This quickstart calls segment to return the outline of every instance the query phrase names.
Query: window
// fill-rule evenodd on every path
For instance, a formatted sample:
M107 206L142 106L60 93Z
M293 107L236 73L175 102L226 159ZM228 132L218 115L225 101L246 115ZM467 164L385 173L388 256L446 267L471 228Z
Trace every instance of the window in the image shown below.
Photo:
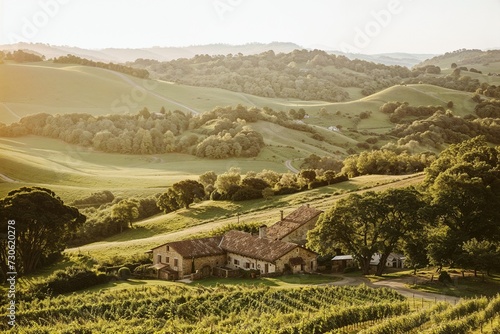
M167 252L170 251L170 248L167 244L166 249Z
M166 257L165 260L168 265L169 263L169 257Z
M161 254L158 254L157 257L157 263L161 263Z
M250 263L248 262L245 263L245 268L248 269L250 268Z
M174 261L174 267L177 267L178 265L178 259L175 258Z
M239 265L240 263L240 261L236 259L234 259L234 265Z

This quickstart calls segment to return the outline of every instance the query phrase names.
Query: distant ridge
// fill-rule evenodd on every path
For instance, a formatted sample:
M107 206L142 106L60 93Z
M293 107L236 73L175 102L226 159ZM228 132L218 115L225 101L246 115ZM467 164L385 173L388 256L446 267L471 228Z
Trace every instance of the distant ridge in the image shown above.
M154 59L160 61L167 61L180 58L191 58L198 54L219 55L236 54L241 53L245 55L258 54L267 51L272 50L277 53L288 53L296 49L303 49L303 47L293 43L272 42L267 44L263 43L253 43L242 45L216 44L190 46L184 47L163 47L157 46L146 48L129 49L123 48L88 49L66 46L56 46L39 43L19 43L0 46L0 50L8 51L12 51L20 49L25 50L30 50L44 56L48 59L71 54L96 61L123 63L130 61L134 61L139 58L148 59Z
M86 49L68 46L57 46L39 43L20 43L5 45L0 45L0 50L13 51L20 49L25 50L30 50L40 55L44 55L48 59L63 56L70 54L96 61L120 63L132 62L139 58L148 59L152 59L160 61L168 61L181 58L191 58L198 54L219 55L236 54L241 53L245 55L257 54L271 50L277 53L288 53L298 49L315 49L313 48L306 48L294 43L282 42L273 42L271 43L252 43L241 45L217 44L197 45L182 47L165 47L155 46L147 48L139 48L135 49L123 48ZM430 54L390 53L368 55L364 54L344 53L340 51L323 50L331 54L344 55L350 59L359 59L387 65L397 65L411 67L436 55ZM321 47L314 47L318 49L325 49Z

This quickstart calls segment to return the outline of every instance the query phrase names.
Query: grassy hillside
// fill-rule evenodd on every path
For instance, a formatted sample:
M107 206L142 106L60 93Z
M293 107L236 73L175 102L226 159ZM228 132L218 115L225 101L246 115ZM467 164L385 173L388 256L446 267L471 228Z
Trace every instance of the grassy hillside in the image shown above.
M144 156L140 155L128 155L97 152L74 145L67 144L59 140L31 136L19 138L0 138L0 174L15 182L8 182L4 179L0 179L0 196L4 196L8 191L20 186L37 185L49 187L55 191L65 200L72 200L94 191L105 189L115 192L120 195L147 194L153 194L162 191L167 187L180 180L188 178L194 178L208 170L212 170L220 174L231 167L240 167L244 173L250 170L259 171L266 168L275 170L279 172L285 172L286 168L280 160L271 157L266 161L266 154L262 159L244 158L221 160L210 160L202 159L186 154L168 154Z
M349 102L337 103L330 103L318 101L304 101L292 99L266 98L214 88L188 86L161 81L143 80L103 69L81 66L54 64L50 62L23 64L6 63L0 66L0 76L5 79L0 84L0 122L11 123L28 114L45 112L50 114L79 112L99 115L128 112L134 113L146 106L151 111L158 111L163 105L166 109L187 111L192 110L199 112L210 110L217 106L238 105L262 107L266 106L278 110L283 110L303 108L309 113L314 113L324 106L331 113L339 111L352 117L366 110L376 112L383 103L390 101L406 101L413 105L443 105L451 99L459 107L458 111L461 115L473 107L473 103L465 103L470 98L469 94L428 85L395 86L361 99ZM347 126L352 126L352 122L341 120ZM354 95L359 96L356 88L352 88Z
M441 69L447 69L451 68L451 64L454 63L460 66L472 67L486 74L490 72L496 73L500 73L500 50L489 50L485 51L474 49L476 50L468 50L464 49L450 52L426 60L415 66L435 65L441 67Z
M214 88L194 87L169 83L162 81L143 80L122 74L98 68L42 62L43 63L22 64L8 63L0 65L0 118L0 122L10 124L29 114L46 112L50 114L65 113L88 113L94 115L102 115L129 112L134 113L146 106L151 112L159 111L163 105L167 110L180 110L186 112L198 112L210 110L218 106L222 106L242 104L247 106L268 107L287 110L293 106L314 106L317 102L306 102L281 99L270 99Z

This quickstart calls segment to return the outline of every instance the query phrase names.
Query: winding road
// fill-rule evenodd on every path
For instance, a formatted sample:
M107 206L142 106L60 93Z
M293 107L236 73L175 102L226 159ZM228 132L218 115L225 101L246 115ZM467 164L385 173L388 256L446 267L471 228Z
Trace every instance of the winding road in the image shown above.
M18 181L12 179L5 175L0 173L0 179L8 183L17 183Z
M292 161L293 160L287 160L286 162L285 160L285 165L291 172L296 174L300 172L299 170L294 167L293 168Z
M4 103L2 102L0 102L0 103L10 114L16 118L16 120L20 120L22 118L17 114Z

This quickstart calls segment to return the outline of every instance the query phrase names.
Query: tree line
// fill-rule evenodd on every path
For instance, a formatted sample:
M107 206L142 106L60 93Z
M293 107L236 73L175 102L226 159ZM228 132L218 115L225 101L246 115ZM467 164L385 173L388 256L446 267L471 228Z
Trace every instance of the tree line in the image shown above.
M70 64L77 64L81 65L101 68L123 73L143 79L149 78L149 72L146 70L118 64L111 63L98 62L76 56L69 54L66 56L62 56L53 59L53 63Z
M239 168L232 168L226 172L218 175L212 171L205 172L196 180L183 180L174 184L164 193L158 196L156 205L166 213L178 210L183 207L188 209L192 203L207 200L221 200L240 201L263 198L268 199L275 195L289 194L349 180L346 176L331 170L317 170L309 169L301 170L299 174L288 173L279 173L269 170L264 170L258 173L254 172L248 172L243 176Z
M308 235L308 245L321 254L347 253L352 255L359 263L365 275L370 272L370 262L375 252L382 255L376 271L376 275L381 275L385 268L387 258L391 252L404 252L406 265L416 269L431 264L440 267L447 265L489 272L500 267L500 213L497 209L500 205L500 146L490 147L483 137L477 137L458 144L451 145L426 169L424 182L416 188L389 189L381 192L369 192L361 194L353 194L339 201L321 217L316 226Z
M135 115L130 114L98 116L82 113L77 113L52 115L45 113L31 115L21 118L19 122L8 125L0 123L0 136L11 137L35 135L63 140L68 143L92 148L96 150L110 153L139 154L184 153L214 159L222 159L230 157L256 157L264 146L263 136L248 124L261 120L274 123L287 128L308 132L314 135L317 131L313 127L296 121L299 117L304 117L305 113L304 109L284 111L276 111L271 108L249 108L239 105L235 107L217 107L211 111L196 115L179 111L167 111L163 108L158 112L151 112L145 107Z
M0 63L2 63L2 60L12 60L18 63L31 62L40 62L44 60L45 60L45 56L41 56L31 52L27 52L22 50L15 50L17 51L3 53L5 52L1 51L0 52Z

